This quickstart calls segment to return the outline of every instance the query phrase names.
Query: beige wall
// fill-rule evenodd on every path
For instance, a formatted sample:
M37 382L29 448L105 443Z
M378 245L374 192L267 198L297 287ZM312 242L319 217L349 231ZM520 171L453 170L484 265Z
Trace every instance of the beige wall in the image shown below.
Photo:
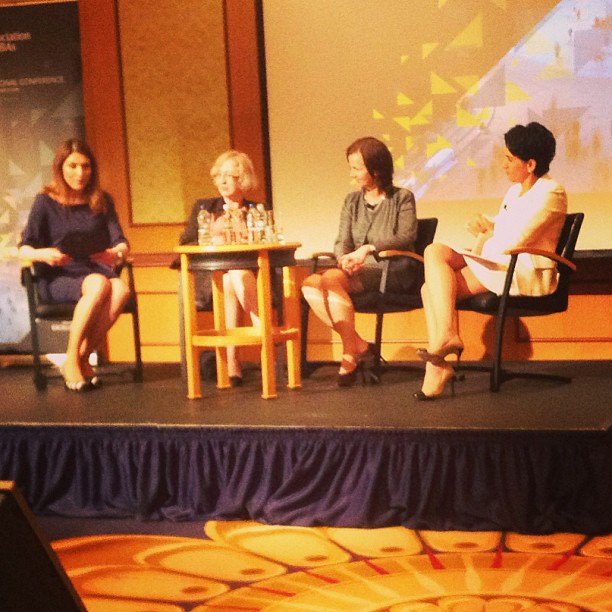
M166 223L183 223L195 198L212 194L214 189L208 171L218 154L230 147L226 58L222 2L218 0L196 0L166 1L143 4L127 0L118 0L118 12L132 210L132 223L137 224Z

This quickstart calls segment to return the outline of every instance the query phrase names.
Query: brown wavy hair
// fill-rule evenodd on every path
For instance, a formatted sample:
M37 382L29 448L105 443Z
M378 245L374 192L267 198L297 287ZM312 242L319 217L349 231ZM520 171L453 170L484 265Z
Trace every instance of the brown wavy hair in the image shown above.
M394 171L392 154L384 143L376 138L372 137L364 137L356 140L347 147L346 154L347 159L352 154L357 152L361 153L365 166L378 188L389 194L392 190L393 184L393 171Z
M72 190L65 181L63 170L63 165L66 159L73 153L83 154L90 161L91 173L88 183L83 191L84 203L87 203L94 213L100 213L105 211L107 206L106 194L102 191L99 185L99 177L97 161L92 151L83 140L72 138L63 142L57 149L52 166L53 177L50 183L43 187L42 192L47 194L63 204L69 204Z

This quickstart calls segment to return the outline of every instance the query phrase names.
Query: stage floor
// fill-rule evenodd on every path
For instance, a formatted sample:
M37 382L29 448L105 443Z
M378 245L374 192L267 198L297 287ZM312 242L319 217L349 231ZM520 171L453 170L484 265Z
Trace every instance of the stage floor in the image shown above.
M122 364L107 367L102 375L106 383L101 389L83 394L66 392L57 372L45 392L37 392L32 383L30 367L21 366L4 367L0 372L3 393L0 425L132 426L231 428L380 429L411 430L566 431L606 431L612 427L612 361L582 361L508 364L511 368L572 375L574 379L570 384L516 379L503 383L500 393L490 393L488 373L467 371L463 382L457 384L454 398L447 392L444 398L431 402L418 402L411 396L420 386L422 371L416 363L414 371L390 371L384 374L381 385L339 389L335 382L335 368L327 365L315 371L298 390L287 390L284 377L278 375L278 398L262 400L259 371L253 366L245 368L245 384L239 388L218 391L212 382L203 382L203 398L188 400L178 364L145 364L145 378L143 383L135 385Z

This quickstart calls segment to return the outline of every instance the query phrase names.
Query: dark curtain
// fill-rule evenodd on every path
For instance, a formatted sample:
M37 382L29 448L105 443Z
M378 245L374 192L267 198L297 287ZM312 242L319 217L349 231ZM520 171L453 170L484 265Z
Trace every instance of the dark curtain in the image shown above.
M420 432L299 430L238 430L190 428L38 427L7 426L0 428L0 479L16 481L36 514L75 517L139 517L143 519L199 520L256 520L264 523L311 526L377 527L400 525L415 529L504 530L540 534L563 531L597 534L612 532L612 437L606 432L562 433Z

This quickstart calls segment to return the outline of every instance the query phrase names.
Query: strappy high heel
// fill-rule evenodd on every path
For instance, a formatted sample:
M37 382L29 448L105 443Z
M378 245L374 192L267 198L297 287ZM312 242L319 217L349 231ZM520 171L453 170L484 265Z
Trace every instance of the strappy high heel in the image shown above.
M361 377L363 385L380 383L380 379L374 371L375 351L374 345L369 343L367 349L363 352L355 356L355 368L349 372L342 374L338 374L337 380L338 386L343 387L352 386L355 382L359 373Z
M451 397L455 397L455 382L459 382L464 380L464 375L458 375L453 367L449 365L448 370L449 374L444 379L436 391L436 392L429 395L425 394L422 389L413 393L414 398L419 401L432 401L439 398L443 395L447 383L450 382L450 391Z
M64 380L64 388L68 391L80 393L88 392L93 389L91 383L85 380L74 381L70 381Z
M82 393L87 392L92 390L93 388L90 381L86 379L74 380L68 380L64 371L62 367L60 370L62 377L64 381L64 386L65 390L72 392Z
M450 344L444 347L435 353L431 353L425 349L417 349L416 352L420 359L426 362L431 362L435 365L442 365L448 355L454 355L457 357L457 361L460 361L464 348L463 344L456 343L454 344Z
M103 385L103 381L99 376L95 375L90 378L87 379L87 381L91 386L94 389L98 389L102 387Z

